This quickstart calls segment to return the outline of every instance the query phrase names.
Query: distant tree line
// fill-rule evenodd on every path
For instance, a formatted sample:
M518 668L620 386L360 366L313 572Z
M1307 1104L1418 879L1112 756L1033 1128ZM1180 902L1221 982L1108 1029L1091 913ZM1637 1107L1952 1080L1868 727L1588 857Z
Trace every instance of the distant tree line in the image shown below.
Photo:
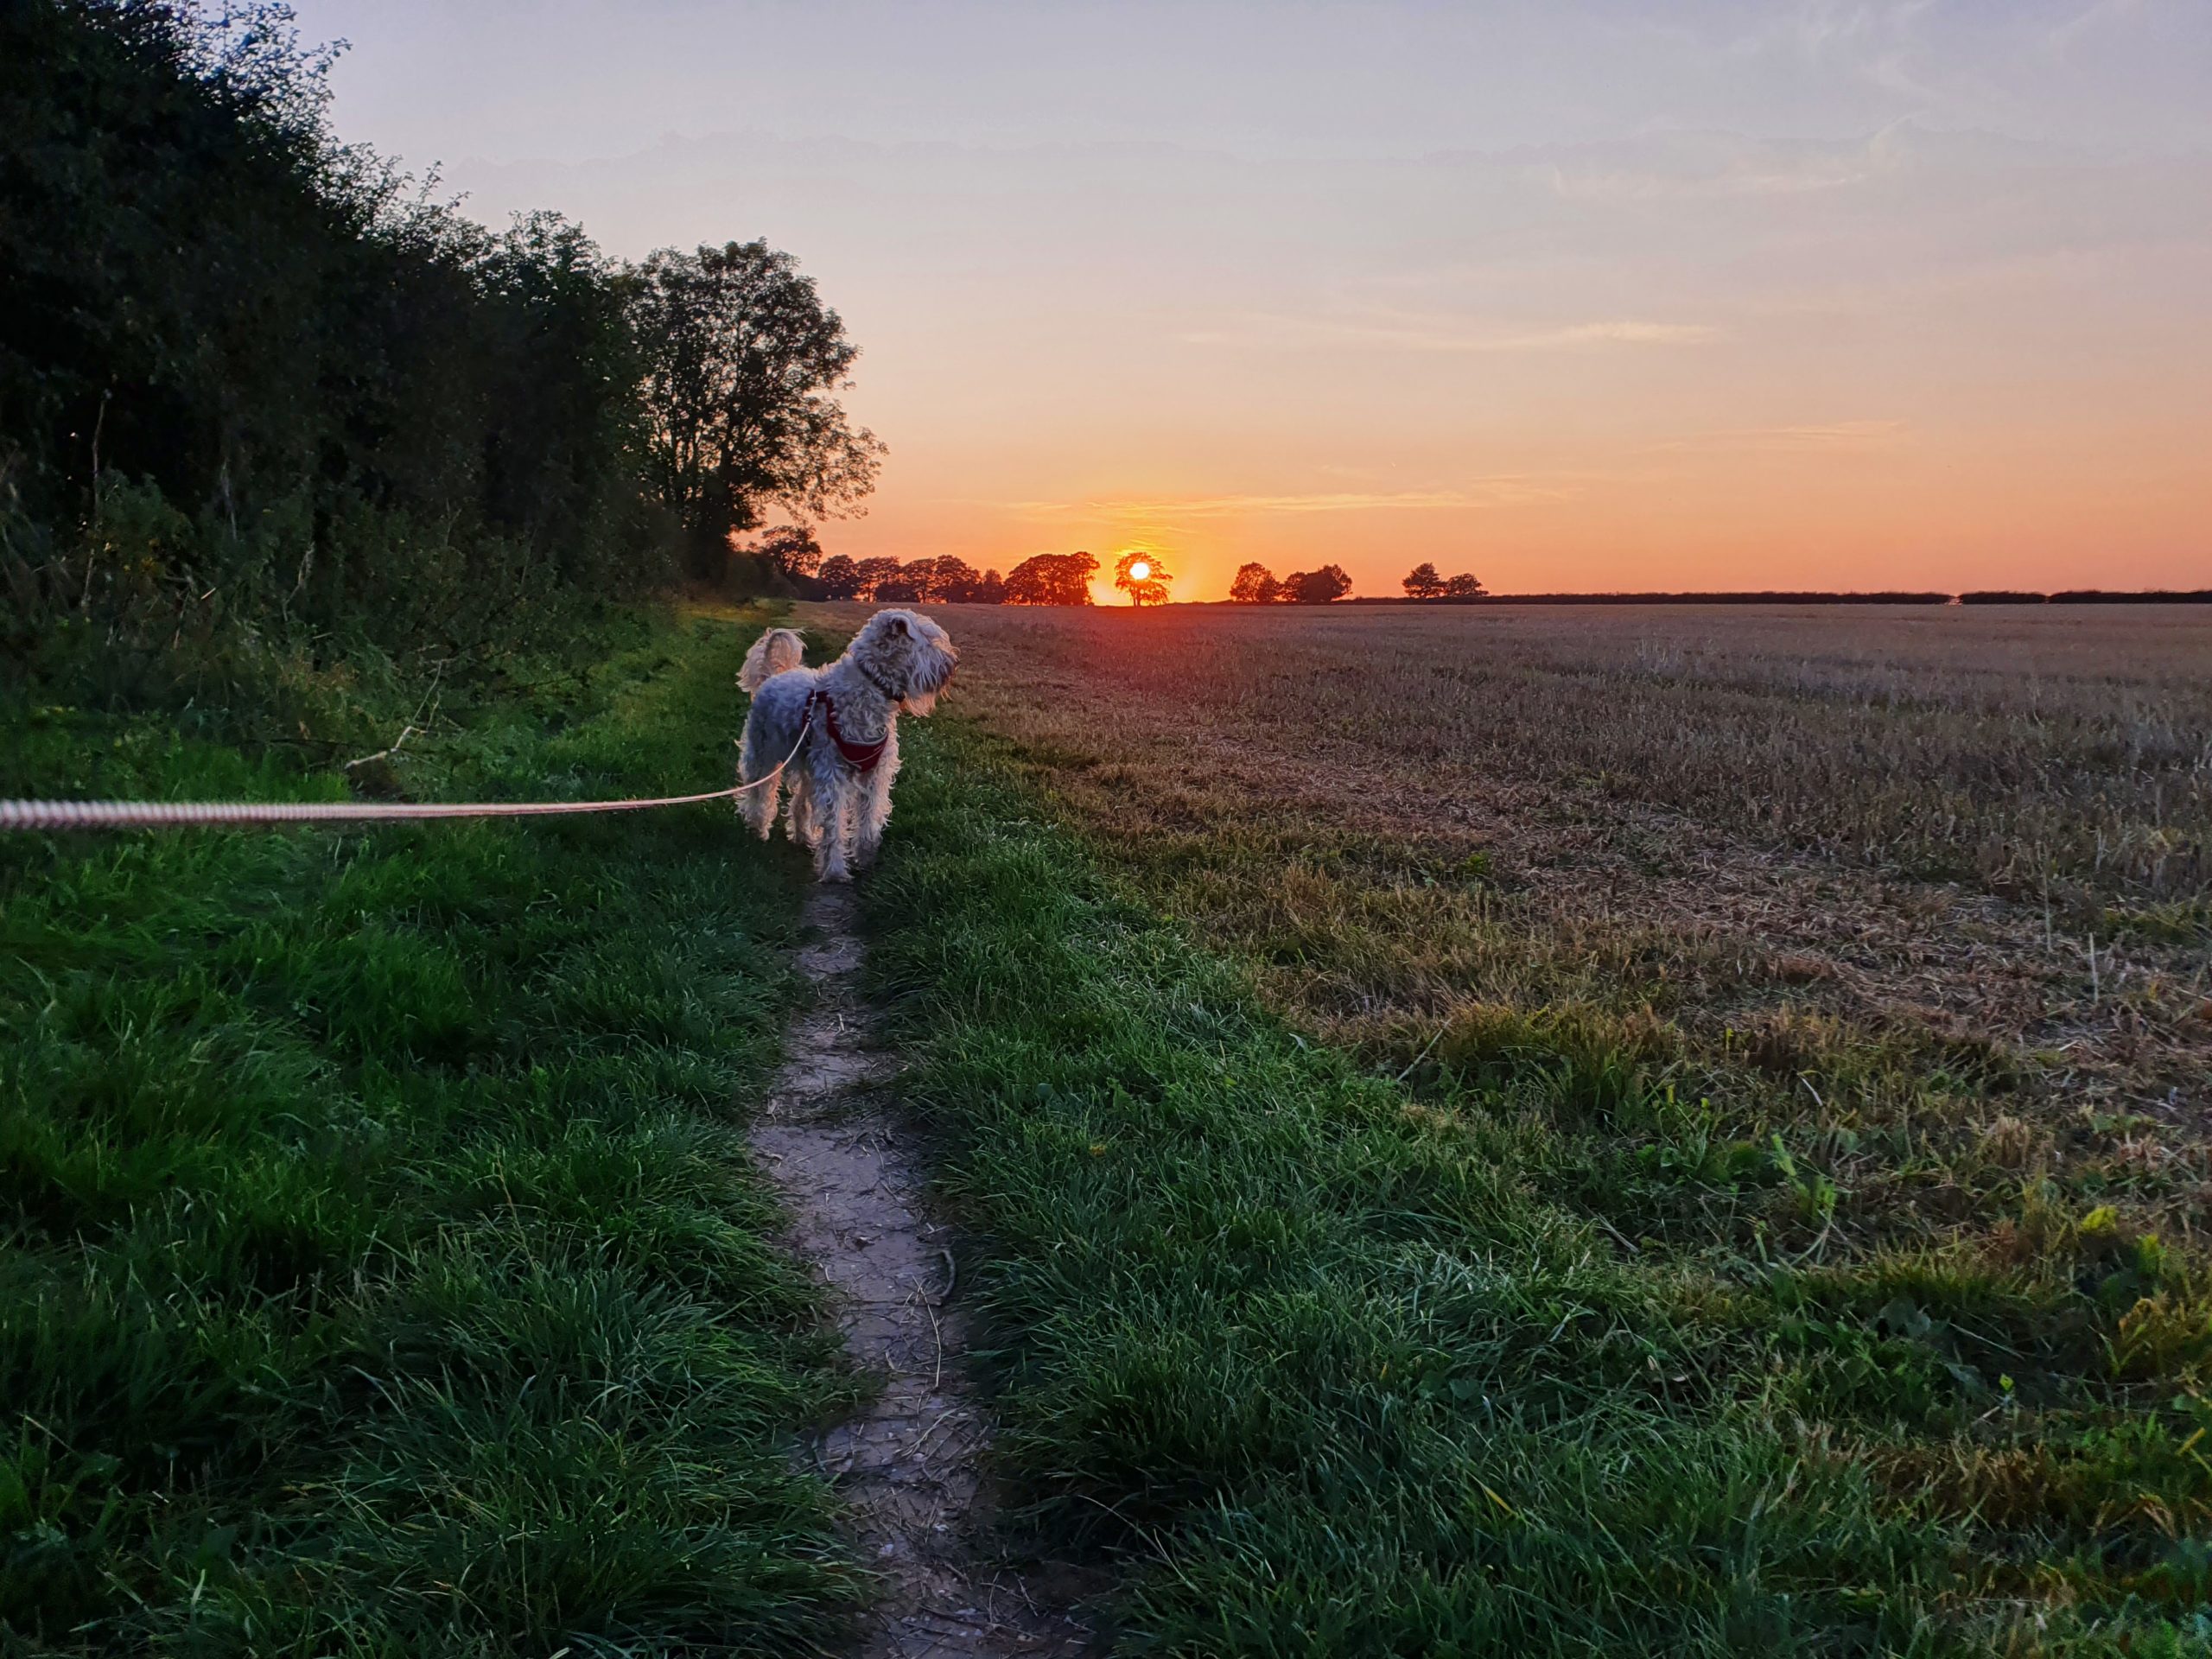
M2177 591L2158 590L2127 591L2074 590L2049 594L1985 592L1962 594L1925 590L1855 592L1768 591L1482 594L1481 603L1492 606L1747 605L1854 606L1872 605L1947 606L1962 604L2088 604L2212 603L2212 590ZM1395 599L1356 599L1348 602L1358 605L1402 604Z
M810 531L785 524L768 531L757 543L735 543L731 557L749 568L743 579L760 591L811 599L887 603L1090 605L1090 580L1100 566L1088 552L1039 555L1024 561L1002 577L996 569L980 570L954 555L924 557L905 562L887 556L855 560L846 555L826 556ZM1165 597L1164 574L1158 592Z
M2097 590L2065 590L2049 594L2018 591L1979 591L1959 594L1958 602L1964 605L2175 603L2212 603L2212 589L2179 591L2164 590L2120 591Z
M1340 566L1330 563L1311 572L1294 572L1279 581L1265 566L1252 562L1241 565L1232 581L1230 597L1233 602L1243 604L1293 603L1312 605L1329 604L1350 594L1351 580Z
M169 0L10 0L0 7L0 661L121 699L192 696L293 656L368 647L458 658L562 629L578 609L692 576L727 575L734 543L777 513L810 519L854 511L873 486L882 445L838 404L857 349L790 257L756 241L657 253L635 268L607 259L577 226L545 213L486 230L363 147L339 144L327 123L328 53L304 49L283 6ZM788 556L771 532L758 543L769 563Z

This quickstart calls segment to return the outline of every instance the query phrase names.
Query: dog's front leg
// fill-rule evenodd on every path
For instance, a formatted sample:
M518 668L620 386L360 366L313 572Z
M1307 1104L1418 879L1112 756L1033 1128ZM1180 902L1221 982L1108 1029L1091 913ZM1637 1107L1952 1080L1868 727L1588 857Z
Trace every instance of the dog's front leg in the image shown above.
M870 868L876 860L891 810L893 787L899 766L895 714L887 735L886 747L874 770L865 775L855 802L855 866L861 870Z
M870 780L871 786L860 793L855 804L855 866L861 870L872 867L877 858L890 810L890 791L887 779L880 774Z

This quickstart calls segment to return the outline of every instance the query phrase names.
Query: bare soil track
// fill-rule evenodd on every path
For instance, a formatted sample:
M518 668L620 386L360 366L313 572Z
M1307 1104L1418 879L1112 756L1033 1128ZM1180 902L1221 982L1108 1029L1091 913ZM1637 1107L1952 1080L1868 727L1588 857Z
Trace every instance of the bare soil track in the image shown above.
M873 1659L968 1655L1075 1655L1086 1649L1087 1636L1042 1586L1041 1576L1009 1563L994 1535L990 1486L982 1467L991 1423L964 1370L969 1323L959 1304L950 1230L928 1216L919 1152L880 1093L895 1066L871 1041L872 1020L853 982L864 957L849 887L817 887L804 914L816 936L797 959L817 995L789 1033L785 1062L751 1136L756 1154L782 1192L791 1217L789 1247L814 1267L836 1299L838 1325L856 1365L881 1377L881 1391L859 1415L826 1433L811 1450L849 1505L863 1559L884 1577L883 1592L863 1651Z

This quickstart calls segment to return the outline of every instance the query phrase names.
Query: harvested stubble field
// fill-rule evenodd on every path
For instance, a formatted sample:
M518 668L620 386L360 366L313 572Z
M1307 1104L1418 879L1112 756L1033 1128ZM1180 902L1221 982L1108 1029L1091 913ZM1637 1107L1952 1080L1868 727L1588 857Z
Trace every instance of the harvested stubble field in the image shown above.
M1234 962L1290 1025L1408 1090L1407 1117L1497 1166L1510 1187L1584 1235L1637 1290L1605 1315L1700 1363L1656 1389L1655 1433L1718 1411L1756 1444L1789 1447L1815 1487L1839 1468L1930 1554L1801 1589L1804 1637L1848 1649L2191 1651L2209 1639L2212 1300L2204 1238L2212 1052L2212 617L2201 611L1493 610L1039 611L969 608L944 615L963 652L954 753L1008 771L1104 859L1110 878ZM1070 1447L1065 1415L1032 1473L1046 1498L1076 1483L1094 1506L1158 1493L1141 1466L1113 1480ZM1021 1374L1041 1396L1079 1391L1045 1344ZM1696 1638L1723 1648L1757 1628L1723 1618ZM1182 1650L1248 1644L1197 1623ZM1849 1635L1820 1596L1873 1621Z

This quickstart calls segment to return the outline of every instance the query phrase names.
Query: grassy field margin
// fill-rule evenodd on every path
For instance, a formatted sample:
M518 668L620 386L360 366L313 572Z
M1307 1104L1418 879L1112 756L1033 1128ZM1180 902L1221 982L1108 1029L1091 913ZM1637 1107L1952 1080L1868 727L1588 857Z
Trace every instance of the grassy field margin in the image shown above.
M791 1433L848 1411L852 1395L804 1277L765 1242L777 1215L748 1160L737 1107L765 1078L798 986L781 955L797 938L795 865L745 842L726 804L626 817L378 829L8 839L0 857L0 1652L380 1655L811 1651L836 1643L861 1588L836 1542L826 1489L787 1462ZM752 627L663 617L626 625L619 649L593 667L448 709L400 776L429 798L575 798L706 789L730 776L734 671ZM142 721L21 706L6 710L7 792L337 798L343 785ZM364 711L396 732L408 706Z
M1624 1258L1587 1221L1546 1201L1514 1142L1471 1099L1440 1110L1299 1036L1258 1006L1248 979L1128 899L973 731L941 720L915 740L885 867L868 890L877 970L917 1064L911 1091L942 1143L942 1186L971 1238L971 1282L993 1329L1006 1473L1048 1529L1122 1553L1135 1570L1116 1609L1124 1651L1172 1654L2201 1653L2212 1649L2202 1515L2212 1407L2197 1395L2083 1432L2057 1452L2005 1446L2006 1401L1969 1395L1943 1325L1987 1294L1933 1259L1875 1285L1771 1264L1730 1282ZM2014 1491L1978 1480L1993 1446Z

